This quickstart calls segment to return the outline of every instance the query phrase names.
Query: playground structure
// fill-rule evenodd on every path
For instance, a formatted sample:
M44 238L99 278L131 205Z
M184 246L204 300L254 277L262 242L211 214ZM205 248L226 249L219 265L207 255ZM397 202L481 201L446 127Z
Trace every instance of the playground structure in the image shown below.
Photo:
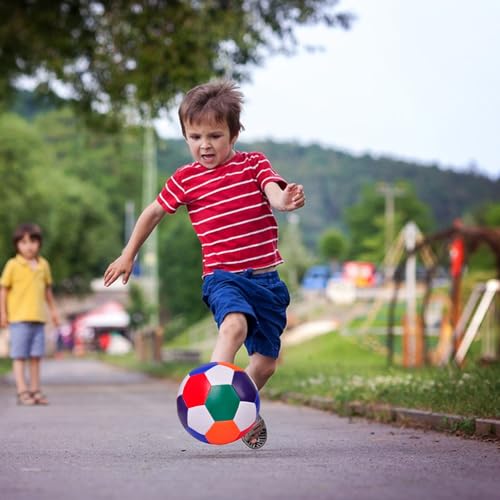
M403 366L414 367L431 362L438 365L446 365L452 358L457 365L462 366L468 351L482 324L486 323L488 328L484 328L482 358L486 361L495 361L498 357L498 340L495 335L499 320L499 309L496 303L500 286L500 229L484 227L466 227L458 220L450 228L424 237L413 223L407 224L388 253L384 262L387 268L395 269L392 275L394 283L393 295L389 306L387 338L388 361L392 364L394 355L394 338L395 310L399 292L404 282L406 294L406 310L403 323ZM426 314L432 292L432 281L438 265L438 260L431 249L435 243L441 243L441 250L449 248L451 283L450 299L446 302L448 312L443 316L441 323L439 343L434 352L430 354L427 344L427 333ZM482 245L487 245L495 257L496 269L496 278L476 285L463 310L461 306L461 283L463 270L470 255ZM417 314L415 285L416 281L416 258L419 254L426 268L425 290L420 314Z

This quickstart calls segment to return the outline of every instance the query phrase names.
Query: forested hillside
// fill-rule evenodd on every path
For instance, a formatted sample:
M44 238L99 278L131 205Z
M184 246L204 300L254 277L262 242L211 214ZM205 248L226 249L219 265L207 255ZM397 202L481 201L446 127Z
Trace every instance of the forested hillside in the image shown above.
M244 150L256 150L265 152L277 170L288 180L304 184L307 196L307 204L300 213L302 231L308 246L314 247L318 236L329 226L335 226L345 231L343 216L345 208L357 202L363 185L381 182L394 183L403 180L413 185L419 200L430 207L436 229L449 225L455 218L462 217L488 202L498 202L500 198L500 179L493 180L485 176L473 172L461 173L451 170L444 170L435 165L426 166L421 164L411 163L389 158L374 158L368 155L357 157L347 153L321 147L317 145L303 146L291 143L260 142L262 143L238 143L237 148ZM174 168L190 160L184 140L160 140L159 162L160 175L167 176Z

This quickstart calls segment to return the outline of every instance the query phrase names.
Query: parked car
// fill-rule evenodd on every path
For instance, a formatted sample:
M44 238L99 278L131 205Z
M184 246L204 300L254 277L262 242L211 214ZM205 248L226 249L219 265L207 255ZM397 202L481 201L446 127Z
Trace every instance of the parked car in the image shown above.
M309 268L306 272L303 278L301 285L304 290L313 291L324 291L330 278L332 277L332 272L329 266L325 265L316 265Z

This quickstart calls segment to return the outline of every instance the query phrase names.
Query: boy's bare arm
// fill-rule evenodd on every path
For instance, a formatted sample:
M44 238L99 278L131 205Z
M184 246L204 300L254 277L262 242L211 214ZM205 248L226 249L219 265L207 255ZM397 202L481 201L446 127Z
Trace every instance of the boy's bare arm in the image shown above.
M304 206L305 202L305 196L303 186L293 183L287 184L284 190L276 182L269 182L264 189L266 195L272 207L273 208L280 211L292 211Z
M8 323L7 312L7 289L1 285L0 290L0 327L3 328L7 327Z
M104 274L104 285L109 286L121 275L123 275L122 282L127 283L133 268L134 260L141 246L166 213L156 200L143 210L137 221L131 236L120 257L110 264Z
M60 320L58 312L53 294L51 286L47 286L45 292L45 296L48 307L50 312L51 318L52 321L55 326L59 326L60 324Z

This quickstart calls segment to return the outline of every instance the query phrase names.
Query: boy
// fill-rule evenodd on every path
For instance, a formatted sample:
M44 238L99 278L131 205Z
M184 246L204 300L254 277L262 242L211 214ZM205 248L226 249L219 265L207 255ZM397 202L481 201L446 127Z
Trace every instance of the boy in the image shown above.
M14 232L13 241L17 256L8 260L4 268L0 281L0 327L10 326L10 355L13 360L13 368L17 392L17 404L29 406L36 404L47 405L48 401L40 388L40 362L45 350L44 324L46 320L45 306L48 305L52 320L55 325L60 324L51 288L52 280L49 263L39 253L42 241L42 234L38 225L29 223L20 225ZM29 360L30 383L28 388L25 378L25 360Z
M247 372L260 390L275 371L280 348L280 336L286 325L286 310L290 300L286 285L280 280L276 268L283 261L277 247L278 229L272 210L290 211L303 207L305 199L302 185L287 183L273 170L269 161L262 153L237 152L233 148L242 127L240 117L243 96L234 83L227 81L217 81L195 87L186 94L179 108L179 115L182 132L194 161L180 168L168 179L156 199L140 215L131 236L120 257L110 264L104 275L104 282L107 287L122 274L124 284L129 280L135 258L142 244L166 213L174 214L180 205L186 205L194 229L201 244L203 261L203 299L212 312L219 330L211 361L224 361L232 363L239 348L245 344L250 359ZM266 442L267 432L264 422L260 416L254 427L242 440L251 448L259 448Z

